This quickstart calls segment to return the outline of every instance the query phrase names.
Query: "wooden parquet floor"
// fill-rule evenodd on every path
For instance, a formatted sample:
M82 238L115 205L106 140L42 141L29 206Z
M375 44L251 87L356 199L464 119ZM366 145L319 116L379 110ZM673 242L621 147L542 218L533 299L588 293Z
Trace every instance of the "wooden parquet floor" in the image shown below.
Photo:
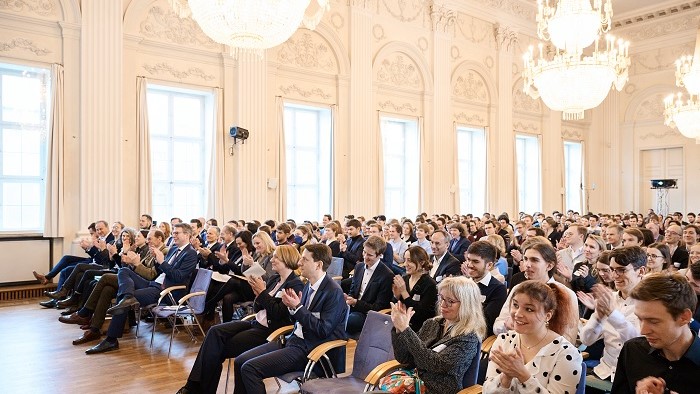
M160 325L156 330L153 348L149 348L151 324L141 322L139 337L135 339L135 328L120 340L120 350L89 356L83 352L98 341L76 347L71 342L83 333L77 325L69 325L58 322L59 311L45 309L38 305L40 298L24 301L0 302L0 377L0 394L60 393L175 393L185 382L200 346L202 338L197 336L197 342L191 342L186 332L176 333L170 359L167 358L169 332ZM298 391L296 384L284 385L280 391L274 381L268 378L265 382L268 393L293 393ZM224 393L226 369L225 363L218 393ZM348 350L348 371L352 365L353 345ZM233 377L229 383L229 394L233 387Z

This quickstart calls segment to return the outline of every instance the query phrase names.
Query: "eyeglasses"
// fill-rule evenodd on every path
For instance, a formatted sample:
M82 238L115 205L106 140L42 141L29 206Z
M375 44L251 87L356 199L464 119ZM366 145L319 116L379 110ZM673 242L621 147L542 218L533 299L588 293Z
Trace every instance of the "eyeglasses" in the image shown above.
M602 273L607 274L612 272L612 270L608 268L599 268L596 270L600 273Z
M673 231L668 231L668 229L665 233L665 234L670 235L681 236L681 234L677 232Z
M648 259L654 259L664 257L661 255L647 254Z
M620 276L622 276L628 271L628 267L630 266L624 266L626 267L611 268L612 272Z
M438 295L438 303L445 303L450 307L460 302L460 301L447 298L445 298L441 295Z

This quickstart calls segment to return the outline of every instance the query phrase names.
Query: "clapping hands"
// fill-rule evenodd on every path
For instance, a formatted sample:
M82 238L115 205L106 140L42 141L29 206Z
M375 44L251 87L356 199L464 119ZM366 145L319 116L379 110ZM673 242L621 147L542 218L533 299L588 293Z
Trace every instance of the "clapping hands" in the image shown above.
M415 313L412 307L407 308L400 301L396 303L391 303L391 318L395 328L398 333L402 332L409 327L410 320Z

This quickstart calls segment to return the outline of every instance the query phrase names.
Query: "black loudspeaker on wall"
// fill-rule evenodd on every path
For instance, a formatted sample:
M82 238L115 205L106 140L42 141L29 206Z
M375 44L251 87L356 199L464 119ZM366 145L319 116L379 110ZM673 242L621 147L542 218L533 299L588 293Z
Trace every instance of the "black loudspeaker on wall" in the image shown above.
M230 129L230 136L234 138L234 145L239 139L244 143L246 139L248 139L249 135L249 131L247 129L240 127L236 126L232 126Z

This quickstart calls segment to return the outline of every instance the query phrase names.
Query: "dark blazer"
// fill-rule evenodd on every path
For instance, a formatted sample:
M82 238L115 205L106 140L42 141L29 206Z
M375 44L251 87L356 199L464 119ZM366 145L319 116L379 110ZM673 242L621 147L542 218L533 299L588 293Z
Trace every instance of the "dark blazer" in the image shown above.
M293 324L288 308L282 303L281 298L276 296L276 294L270 295L269 292L276 287L281 279L279 274L275 274L268 279L266 289L255 298L253 306L255 312L262 310L266 310L268 329L275 330L283 326ZM305 285L293 271L281 286L279 291L286 289L293 289L295 293L300 293Z
M339 339L346 340L347 336L345 329L345 324L347 313L347 305L341 288L333 279L326 275L323 279L309 307L302 306L292 315L292 319L302 325L303 339L298 338L292 334L286 346L301 346L307 353L322 343ZM330 350L329 355L337 372L345 372L345 347ZM304 285L303 294L307 294L310 284ZM305 300L303 296L302 305Z
M676 249L671 257L672 263L680 263L680 269L688 268L689 254L687 250L684 245L679 245Z
M355 311L360 312L365 314L372 310L378 311L389 307L389 303L392 298L392 291L393 273L390 269L380 262L375 263L377 266L361 298L359 298L359 295L364 274L366 269L366 264L364 262L356 264L351 286L348 295L357 299L357 303L351 307L351 312Z
M433 278L432 279L428 273L421 276L412 289L409 288L409 274L403 277L409 297L406 299L400 297L396 300L401 302L408 307L412 307L415 313L411 319L409 325L414 331L418 332L426 320L436 315L437 293L437 284Z
M340 250L340 246L339 241L335 240L326 245L331 249L331 250L332 257L340 257L341 253Z
M460 265L462 264L453 256L448 251L443 258L438 267L433 278L438 283L445 277L449 275L452 276L458 276L462 275ZM433 255L431 260L435 265L437 260L437 256Z
M469 239L462 237L458 237L460 238L451 240L449 245L448 252L457 259L461 263L465 261L464 253L466 252L470 244Z
M481 283L477 283L481 293L483 301L482 301L484 316L486 321L487 331L486 337L493 335L493 326L497 317L499 316L501 309L507 298L507 290L505 285L492 276L487 287Z
M349 274L354 268L357 263L362 260L362 258L364 239L361 235L355 236L357 237L347 239L345 243L349 243L347 248L345 252L341 252L340 255L344 260L343 274L343 278L349 277Z
M241 268L241 261L243 261L238 259L243 255L241 251L236 245L234 240L226 249L228 258L228 263L222 264L219 262L213 266L216 271L223 274L228 274L229 270L239 275L243 274L242 273Z
M158 274L165 273L165 278L163 284L166 288L172 286L183 285L188 286L192 273L196 270L198 259L198 255L193 247L188 243L179 255L172 261L168 265L166 262L178 251L179 247L173 246L165 257L162 264L156 264L156 270ZM173 292L174 299L179 299L186 294L187 290L179 290ZM151 282L152 286L161 287L155 282Z
M204 268L210 269L216 265L218 261L218 258L215 253L217 251L222 247L222 244L218 242L213 243L208 249L212 252L206 258L199 254L199 267Z

